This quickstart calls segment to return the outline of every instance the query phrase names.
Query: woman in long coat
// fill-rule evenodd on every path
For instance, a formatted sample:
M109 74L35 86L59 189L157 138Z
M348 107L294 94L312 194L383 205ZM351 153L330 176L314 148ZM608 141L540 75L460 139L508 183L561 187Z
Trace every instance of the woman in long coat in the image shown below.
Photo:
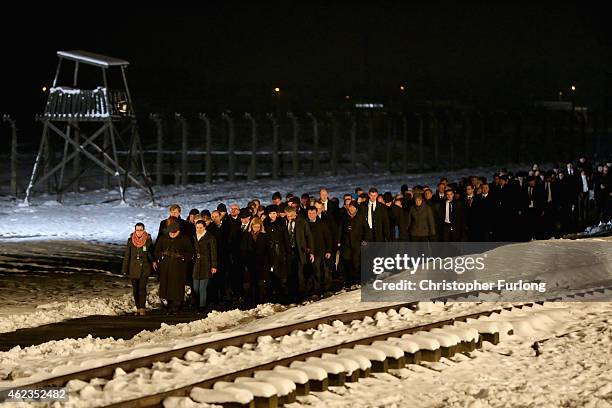
M262 221L259 217L253 217L249 227L249 231L244 234L241 245L241 250L243 258L246 262L246 273L244 279L245 283L251 291L251 300L259 304L268 300L266 295L267 291L266 285L270 278L269 249L270 251L268 235L265 233Z
M169 313L174 314L179 310L185 296L186 275L191 272L190 268L194 250L191 238L182 234L178 222L172 220L167 224L166 233L157 240L155 247L155 256L158 262L160 285L159 294L160 298L168 300L168 305Z
M147 293L147 286L148 278L151 274L153 262L153 249L151 237L146 231L143 223L136 223L135 230L127 241L127 244L122 266L122 273L130 278L133 290L133 296L137 310L135 314L145 316L145 308Z

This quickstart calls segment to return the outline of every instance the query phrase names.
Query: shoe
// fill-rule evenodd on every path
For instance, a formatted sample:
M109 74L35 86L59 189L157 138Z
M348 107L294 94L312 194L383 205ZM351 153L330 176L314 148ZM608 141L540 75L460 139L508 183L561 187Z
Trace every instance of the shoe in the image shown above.
M138 309L137 313L138 313L139 316L145 316L145 310L143 307L142 309Z

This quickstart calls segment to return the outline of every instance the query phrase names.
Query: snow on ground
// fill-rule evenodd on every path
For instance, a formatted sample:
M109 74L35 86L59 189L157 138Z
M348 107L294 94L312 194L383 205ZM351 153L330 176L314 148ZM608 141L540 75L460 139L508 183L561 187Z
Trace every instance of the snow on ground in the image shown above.
M417 184L429 184L433 188L441 176L448 176L451 181L470 175L492 175L499 167L487 167L421 174L376 174L288 178L279 181L265 180L230 182L211 184L196 184L184 186L171 186L153 187L157 203L153 206L141 190L134 188L127 189L127 204L120 204L118 192L114 190L96 190L85 193L66 193L62 204L57 203L55 195L40 195L32 198L28 207L8 197L0 197L3 210L0 214L0 239L84 239L88 241L123 243L132 231L135 222L144 222L148 229L155 237L160 220L167 217L167 208L170 204L180 203L184 218L191 208L215 209L219 202L230 203L237 202L244 207L252 198L259 198L264 203L269 203L273 192L300 194L306 192L317 195L320 187L327 187L331 196L339 197L359 186L366 189L375 185L381 193L385 191L398 192L404 182L411 187ZM516 166L509 169L524 169L529 166Z
M103 260L110 256L120 259L120 249L136 222L143 221L154 235L160 219L167 217L167 205L178 201L186 214L190 208L213 208L219 202L244 204L253 197L260 197L265 204L274 191L288 192L287 184L294 193L308 192L316 193L321 186L327 187L333 197L359 186L366 188L373 184L381 191L397 191L401 184L433 184L448 171L421 175L382 175L304 178L296 180L242 182L156 188L157 205L150 205L139 190L129 189L127 205L119 204L117 192L100 190L82 194L66 194L64 205L55 204L53 196L35 196L30 206L22 206L6 198L0 198L4 208L0 214L0 295L4 301L0 313L0 332L90 314L117 314L132 308L130 290L126 278L116 275L116 266L91 266L86 268L57 262L50 271L46 262L37 262L37 257L55 256L55 259ZM169 349L345 311L376 307L383 304L360 302L360 291L351 291L318 302L284 311L273 305L262 305L251 311L212 312L206 319L174 326L165 326L154 332L142 332L131 340L99 339L69 339L0 353L0 387L27 383L51 376ZM414 402L407 391L423 386L430 398L424 406L464 406L466 401L475 406L502 405L503 398L493 399L493 393L508 396L509 390L529 390L525 395L535 399L531 385L507 386L503 384L518 384L519 379L507 380L498 368L511 357L512 365L507 371L523 379L532 375L540 381L538 390L556 390L560 386L528 367L534 363L520 342L507 345L519 348L508 356L500 357L495 351L478 354L486 369L479 371L470 359L467 373L457 373L443 393L435 391L448 381L429 369L410 371L400 386L373 383L370 391L348 390L347 394L354 393L354 399L336 401L333 392L303 400L305 404L321 406L405 405ZM413 325L493 307L492 304L450 303L446 305L423 305L421 312L407 314L394 324ZM206 356L217 367L247 366L258 359L273 356L276 340L271 339L270 344L263 343L246 350L251 358L237 359L231 350ZM593 330L602 328L595 319L610 316L610 304L586 304L572 303L570 307L575 311L575 325L593 323ZM574 355L558 353L554 361L542 365L543 372L554 373L562 362L570 364L567 379L576 374ZM607 321L606 343L593 343L591 352L607 357L603 361L610 361L610 330ZM470 174L491 174L496 168L462 170L449 175L451 179ZM568 336L545 343L563 350L565 340L570 347L576 339ZM497 388L474 389L473 384L488 383L488 377L504 383ZM4 257L6 246L19 245L18 252L26 258ZM577 399L594 404L610 400L610 391L604 387L599 400ZM604 371L594 364L594 373L609 381L611 367ZM366 321L366 332L374 327L389 328L378 320ZM324 327L322 343L338 336ZM181 365L175 363L165 368L171 373L181 373ZM391 400L377 398L388 389L396 394ZM334 328L355 336L348 324ZM303 342L317 333L297 333ZM368 381L355 386L370 386ZM593 376L595 385L602 382ZM420 379L421 371L429 375ZM281 344L275 352L284 350ZM157 297L152 290L153 303ZM94 390L104 387L102 382Z
M290 407L468 407L472 408L489 407L585 407L602 408L612 406L612 306L611 302L595 303L575 303L567 304L570 315L558 337L555 330L540 330L524 335L518 334L505 338L497 347L485 342L483 351L470 352L472 358L464 357L444 358L438 363L427 364L423 367L412 365L400 370L391 370L391 374L375 374L370 378L341 387L332 387L326 392L315 392L305 397L298 397L299 402ZM531 346L538 340L543 353L537 357Z
M381 192L388 190L397 193L402 183L435 185L441 176L450 176L451 180L474 174L490 175L499 168L487 167L435 173L400 175L378 174L367 175L303 177L278 181L264 180L178 186L155 187L156 205L150 204L140 189L132 188L127 190L128 204L121 204L116 190L96 190L83 193L65 193L63 204L56 203L54 195L41 195L33 197L28 207L8 197L0 197L0 296L3 302L0 311L0 333L95 314L119 314L130 310L130 290L127 279L118 276L123 247L136 222L143 222L155 237L160 220L167 216L167 207L173 203L180 203L185 214L193 207L214 209L219 202L236 202L244 206L251 198L258 197L266 204L274 191L318 194L319 187L326 186L332 196L340 196L358 186L365 188L375 184ZM80 263L96 260L96 265L85 268ZM526 167L518 166L510 170Z

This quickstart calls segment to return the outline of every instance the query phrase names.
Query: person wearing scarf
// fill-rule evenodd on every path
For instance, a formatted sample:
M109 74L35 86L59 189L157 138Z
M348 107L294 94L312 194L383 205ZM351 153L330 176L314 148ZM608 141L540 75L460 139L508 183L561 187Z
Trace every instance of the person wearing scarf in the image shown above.
M135 314L141 316L145 316L145 308L147 293L147 285L148 279L154 266L152 248L152 241L150 235L145 231L145 227L143 223L136 223L134 231L128 240L122 266L122 273L130 278L132 284L134 300L137 310Z

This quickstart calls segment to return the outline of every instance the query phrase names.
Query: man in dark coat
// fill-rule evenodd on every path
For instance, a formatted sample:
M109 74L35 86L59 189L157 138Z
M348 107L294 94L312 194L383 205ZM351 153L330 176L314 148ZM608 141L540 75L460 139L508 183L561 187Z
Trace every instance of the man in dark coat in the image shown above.
M315 206L308 206L307 211L308 221L313 240L313 245L312 252L314 255L314 260L310 265L309 271L310 273L307 280L307 285L313 294L320 294L324 291L328 290L332 279L329 275L328 270L325 266L325 262L330 260L334 247L334 240L331 232L327 224L318 217L317 210Z
M323 206L323 210L333 221L336 225L339 221L340 214L339 210L338 205L334 200L330 200L328 192L326 188L321 188L319 192L319 201Z
M235 203L230 205L231 213L227 220L228 227L228 236L227 243L230 260L228 279L235 300L239 299L242 294L242 280L245 268L240 249L243 232L245 229L242 224L240 207Z
M359 216L364 220L364 234L363 241L370 242L389 242L391 236L390 232L388 210L386 206L378 201L378 192L376 188L370 188L368 195L368 200L361 204Z
M155 256L159 265L160 282L159 297L168 301L168 305L169 313L174 314L179 310L185 296L185 287L188 270L194 251L193 243L189 238L181 233L179 223L175 220L171 220L167 228L167 233L158 238L155 247Z
M159 226L157 238L166 235L166 228L168 224L171 219L177 222L183 235L188 235L189 231L189 226L187 221L181 218L181 208L178 204L174 204L169 207L169 217L161 221Z
M145 227L143 223L136 223L135 230L130 236L128 240L122 266L122 273L130 278L133 290L133 296L137 310L136 315L145 315L145 308L147 293L147 286L148 278L151 274L154 261L153 254L153 245L150 235L145 231Z
M364 234L363 229L363 222L361 218L357 216L358 210L358 204L353 200L347 207L347 214L344 218L340 227L339 240L340 257L344 279L348 285L356 284L360 281L361 247L362 238Z
M219 210L211 212L212 222L206 228L207 232L210 232L215 238L217 245L217 272L212 278L209 289L209 293L211 296L210 302L225 302L231 298L230 265L230 249L229 245L230 223L228 215L222 216L223 212Z
M270 247L270 264L272 269L270 279L272 296L274 300L283 303L288 301L288 292L287 281L289 265L289 239L287 227L285 221L278 216L278 205L271 205L266 208L268 216L266 220L265 227L268 236L268 240Z
M490 187L488 183L481 183L481 194L477 195L472 204L470 217L472 218L471 225L471 236L475 242L489 242L493 240L495 216L496 212L496 204L494 199L490 192Z
M464 210L460 200L454 200L454 190L450 188L446 190L446 200L440 207L440 211L437 217L440 219L441 229L439 233L439 240L443 242L459 242L465 240L465 223Z
M193 280L194 296L198 301L197 305L202 313L207 304L207 289L209 281L217 272L217 247L216 240L213 234L207 231L203 220L198 220L195 225L196 231L195 258L193 268Z
M524 233L523 240L530 240L536 238L540 238L543 234L543 220L545 201L545 193L542 188L541 184L537 184L537 179L533 175L526 178L527 183L522 191L521 207L524 212L524 226L523 224Z
M287 226L289 241L290 272L288 278L288 284L290 288L290 296L294 299L298 299L304 297L306 293L306 283L304 275L304 267L308 264L314 262L314 255L312 251L314 245L312 236L309 225L305 218L297 215L296 208L292 206L288 206L285 210L286 214Z

